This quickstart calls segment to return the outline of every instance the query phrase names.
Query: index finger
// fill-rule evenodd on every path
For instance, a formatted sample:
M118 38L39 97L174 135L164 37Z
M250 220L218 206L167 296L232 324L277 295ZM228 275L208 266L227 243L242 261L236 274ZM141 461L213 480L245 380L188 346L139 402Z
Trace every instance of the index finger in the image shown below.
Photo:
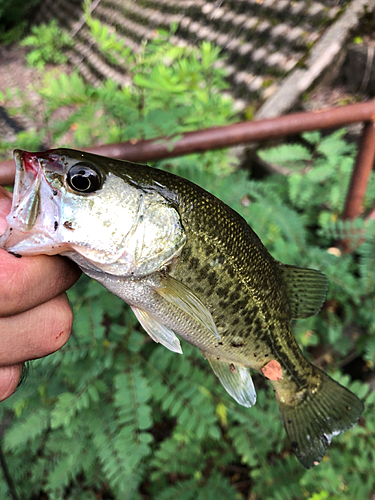
M78 267L71 261L66 258L58 256L48 256L42 255L38 256L17 258L3 250L0 250L0 317L12 315L28 310L52 299L56 297L69 288L77 281L81 273Z

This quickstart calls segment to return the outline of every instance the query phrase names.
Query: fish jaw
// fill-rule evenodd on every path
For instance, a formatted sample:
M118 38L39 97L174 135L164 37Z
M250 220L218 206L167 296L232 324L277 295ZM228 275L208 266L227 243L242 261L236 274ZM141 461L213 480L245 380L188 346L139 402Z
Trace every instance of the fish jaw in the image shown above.
M8 225L4 233L0 238L0 247L11 253L26 255L37 255L43 253L53 255L61 252L68 247L63 244L56 230L56 223L60 218L59 191L55 191L47 181L44 174L42 155L15 150L14 155L16 166L16 177L11 210L6 219Z

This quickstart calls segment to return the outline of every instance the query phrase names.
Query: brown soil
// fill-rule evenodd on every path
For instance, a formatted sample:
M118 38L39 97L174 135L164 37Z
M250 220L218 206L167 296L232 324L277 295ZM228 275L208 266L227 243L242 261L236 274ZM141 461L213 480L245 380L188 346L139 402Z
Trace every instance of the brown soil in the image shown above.
M17 133L23 130L40 130L44 124L44 108L43 101L37 91L38 87L42 86L47 73L51 78L53 68L59 72L70 72L69 68L65 65L61 65L57 67L52 65L46 65L43 71L28 67L26 59L27 49L16 43L10 45L0 45L0 92L6 95L3 101L0 100L0 141L14 141ZM61 119L66 118L71 111L63 108L56 112L56 118ZM44 147L51 147L50 140L46 136ZM12 93L10 98L7 94L10 89ZM9 151L9 158L11 155L11 151Z
M11 45L0 45L0 92L5 93L9 88L13 92L11 102L7 98L5 102L0 103L4 108L9 110L13 107L17 107L21 105L21 95L25 96L35 111L41 104L40 96L31 88L41 83L41 74L35 69L28 67L25 59L26 49L17 44ZM15 122L21 129L28 128L32 128L33 124L27 116L16 115L12 117ZM10 139L12 135L12 128L9 126L8 134Z

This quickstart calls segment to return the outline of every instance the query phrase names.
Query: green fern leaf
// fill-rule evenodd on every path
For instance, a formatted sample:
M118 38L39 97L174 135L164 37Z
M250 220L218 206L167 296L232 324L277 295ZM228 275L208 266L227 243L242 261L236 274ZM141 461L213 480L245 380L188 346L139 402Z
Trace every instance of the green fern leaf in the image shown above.
M40 408L28 414L26 418L16 420L10 428L6 432L4 440L4 446L5 450L16 450L19 446L24 446L29 442L33 441L47 430L50 424L49 411L47 408Z

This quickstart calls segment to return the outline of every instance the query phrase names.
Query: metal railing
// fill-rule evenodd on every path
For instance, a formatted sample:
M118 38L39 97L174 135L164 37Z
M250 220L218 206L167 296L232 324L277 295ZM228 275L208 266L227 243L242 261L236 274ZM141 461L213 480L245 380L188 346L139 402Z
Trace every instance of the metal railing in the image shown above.
M288 136L307 131L337 128L356 123L364 123L363 128L343 214L343 219L352 219L359 216L362 212L362 205L375 155L375 99L367 102L314 111L291 114L275 118L242 122L230 125L199 130L186 133L181 138L165 137L148 140L143 140L109 144L84 148L82 150L102 155L137 162L143 162L180 156L188 154L223 148ZM15 169L14 162L10 161L0 162L0 184L6 185L12 184L14 180Z

